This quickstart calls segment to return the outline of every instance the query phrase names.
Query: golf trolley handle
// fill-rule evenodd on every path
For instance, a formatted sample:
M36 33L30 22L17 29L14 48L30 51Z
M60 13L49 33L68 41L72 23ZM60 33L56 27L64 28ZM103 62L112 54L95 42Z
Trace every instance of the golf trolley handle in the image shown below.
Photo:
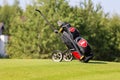
M50 23L41 11L37 9L34 10L38 12L39 12L43 18L44 18L47 23L52 29L52 30L56 30L54 26Z

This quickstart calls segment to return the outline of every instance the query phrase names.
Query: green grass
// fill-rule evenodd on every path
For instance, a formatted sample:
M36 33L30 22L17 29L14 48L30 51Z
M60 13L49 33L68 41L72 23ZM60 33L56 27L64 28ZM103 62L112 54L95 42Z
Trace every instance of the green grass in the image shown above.
M82 63L76 60L70 61L72 62L59 62L59 63L51 61L51 60L27 59L1 59L0 62L0 80L120 80L120 63L111 62L95 61L90 61L90 63Z

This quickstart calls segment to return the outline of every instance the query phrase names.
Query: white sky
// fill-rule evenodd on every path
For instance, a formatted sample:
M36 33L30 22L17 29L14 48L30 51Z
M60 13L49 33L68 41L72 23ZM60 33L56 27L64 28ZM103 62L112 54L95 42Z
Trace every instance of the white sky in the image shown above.
M106 12L109 12L110 14L116 13L120 15L120 0L92 0L95 4L100 3L102 5L104 11L106 13ZM27 4L30 4L30 0L20 0L20 4L22 6L22 8L25 8L26 2ZM74 5L79 5L79 3L81 0L70 0L70 5L74 6ZM10 4L12 4L14 0L6 0L6 1L9 1ZM0 5L2 5L3 2L5 1L5 0L0 0ZM82 1L83 1L83 0Z
M96 4L100 3L101 4L103 9L105 13L110 12L108 13L112 14L116 13L120 15L120 0L92 0L94 4ZM81 0L71 0L70 4L72 5L76 5L75 4L79 5L79 3ZM82 0L83 1L85 0Z

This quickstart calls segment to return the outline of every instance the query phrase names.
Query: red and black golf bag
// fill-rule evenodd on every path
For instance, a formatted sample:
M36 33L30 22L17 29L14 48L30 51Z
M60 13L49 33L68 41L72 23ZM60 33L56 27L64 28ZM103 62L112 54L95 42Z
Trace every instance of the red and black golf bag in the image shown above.
M61 37L63 41L71 52L74 57L79 60L84 62L88 62L89 60L93 58L93 54L90 46L86 40L84 38L80 37L79 33L74 27L70 27L69 26L68 31L64 31L62 32L62 36Z

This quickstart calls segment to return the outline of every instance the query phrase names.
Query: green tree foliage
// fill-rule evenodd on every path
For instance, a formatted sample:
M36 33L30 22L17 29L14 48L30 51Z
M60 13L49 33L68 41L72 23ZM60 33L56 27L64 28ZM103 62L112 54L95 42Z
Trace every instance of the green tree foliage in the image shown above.
M120 57L120 22L120 16L116 14L113 15L115 16L109 17L109 14L105 14L100 4L97 4L95 7L91 0L84 0L82 3L81 1L79 6L71 7L66 0L32 0L30 1L34 4L30 5L27 5L26 9L22 10L19 6L19 1L15 0L13 5L4 4L6 5L0 7L0 21L1 21L5 22L6 28L4 33L10 35L10 38L9 43L7 48L7 52L10 56L12 58L48 58L52 51L58 49L62 50L66 49L65 45L64 45L59 37L53 31L43 18L39 13L35 11L36 8L41 10L41 11L55 28L58 29L57 22L59 20L60 20L71 23L71 25L76 27L80 32L82 37L86 38L87 39L93 50L94 55L95 55L94 59L101 60L119 61ZM42 55L47 55L43 57Z

